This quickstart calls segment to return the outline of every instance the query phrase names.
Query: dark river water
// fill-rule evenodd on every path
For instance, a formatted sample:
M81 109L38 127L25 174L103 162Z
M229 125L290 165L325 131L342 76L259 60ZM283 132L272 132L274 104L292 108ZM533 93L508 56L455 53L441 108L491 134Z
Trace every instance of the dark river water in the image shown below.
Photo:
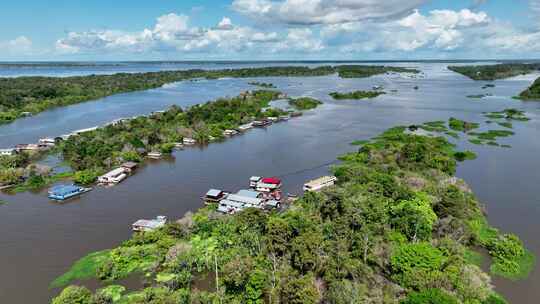
M53 203L47 200L45 192L0 196L7 204L0 206L0 267L0 303L46 303L58 290L48 288L49 283L68 269L73 262L89 252L109 248L130 237L130 225L139 218L151 218L162 214L174 219L201 206L200 196L212 187L235 190L246 187L250 175L279 176L283 178L286 192L299 193L304 180L325 174L338 155L355 149L348 143L357 139L367 139L394 125L446 119L452 116L465 120L483 121L482 112L500 110L510 107L525 109L533 120L525 123L515 123L516 136L500 141L512 145L512 149L473 146L467 143L459 144L478 153L480 157L459 167L458 174L470 184L482 203L486 204L490 222L502 230L518 234L535 254L540 254L540 239L536 236L540 228L540 160L540 103L516 101L510 98L529 85L536 75L495 82L496 88L482 90L483 82L474 82L447 70L444 63L405 63L401 65L419 67L426 76L419 79L396 75L385 75L362 79L340 79L335 76L307 78L262 78L257 80L275 83L278 88L292 96L309 95L324 101L322 106L298 118L263 129L250 130L247 134L201 148L189 148L175 153L173 159L149 162L116 188L98 188L84 196L66 204ZM208 81L175 83L156 90L118 95L91 102L53 110L0 127L0 147L34 141L40 137L60 135L73 130L102 124L116 118L148 113L175 104L186 106L227 95L233 96L249 88L249 79L223 79ZM537 267L527 280L515 282L494 278L495 287L512 303L537 303L540 296L540 273ZM375 85L383 85L386 91L398 90L370 101L332 101L327 94L336 90L369 89ZM468 99L465 95L493 92L494 97L480 100Z

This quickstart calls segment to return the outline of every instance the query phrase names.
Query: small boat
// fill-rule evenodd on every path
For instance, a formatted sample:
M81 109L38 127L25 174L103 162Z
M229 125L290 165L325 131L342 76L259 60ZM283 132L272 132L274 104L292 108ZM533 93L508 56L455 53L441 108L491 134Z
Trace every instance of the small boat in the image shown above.
M290 119L290 116L286 115L281 115L283 116L279 116L279 120L284 121L286 121Z
M303 190L307 192L317 191L327 187L333 186L337 180L338 179L334 176L323 176L316 179L309 181L308 182L304 184Z
M196 140L192 138L188 138L186 137L184 138L183 139L183 144L186 145L192 145L196 144Z
M252 125L254 126L252 127L265 127L272 124L272 122L271 121L267 119L265 119L261 120L253 121Z
M153 151L155 152L150 152L147 154L148 158L157 159L161 159L163 155L161 154L163 153L159 152Z
M87 188L79 186L73 185L60 185L52 188L48 191L48 195L49 199L59 201L63 201L76 197L92 190L92 188Z
M132 224L132 227L133 231L137 232L141 232L152 231L159 228L163 227L166 223L167 221L167 217L165 216L157 216L156 219L149 220L141 219Z

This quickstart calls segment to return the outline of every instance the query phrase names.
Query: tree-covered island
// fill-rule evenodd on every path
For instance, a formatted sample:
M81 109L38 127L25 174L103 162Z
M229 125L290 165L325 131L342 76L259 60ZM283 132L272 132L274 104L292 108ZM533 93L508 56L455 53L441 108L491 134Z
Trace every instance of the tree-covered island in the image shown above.
M270 101L282 98L284 94L270 90L246 91L235 98L224 98L202 104L195 105L185 109L175 106L163 112L157 112L152 115L117 121L95 130L71 136L65 140L59 140L55 148L48 151L26 151L10 156L0 156L0 185L15 185L14 191L42 188L60 179L70 178L81 184L92 184L99 175L125 162L143 162L148 152L156 151L165 154L171 153L174 148L186 138L193 139L200 145L226 138L223 131L239 129L240 125L270 118L280 118L290 113L269 106ZM74 171L73 173L53 174L47 168L35 165L36 161L48 153L58 154ZM292 106L299 110L313 109L322 103L312 98L288 99Z
M461 66L448 66L449 70L456 72L474 80L479 80L492 81L494 80L508 78L521 75L525 75L540 69L540 63L501 63L503 64L487 65Z
M340 66L323 66L314 68L290 66L213 70L192 70L166 71L142 73L120 73L112 75L97 75L66 77L28 77L0 78L0 124L11 122L18 118L38 113L51 108L69 105L117 94L156 88L168 83L199 78L215 79L225 77L243 78L260 77L309 77L336 74L344 78L361 78L389 72L396 72L419 73L414 69L380 66L342 65Z
M398 303L410 304L437 303L475 303L482 304L507 303L494 290L490 276L481 269L482 256L477 250L484 249L490 256L490 273L513 279L525 277L533 266L534 258L516 235L503 233L488 225L481 206L465 182L455 177L456 161L471 158L468 153L459 151L443 137L417 135L408 131L406 127L396 127L367 142L363 142L358 150L340 157L341 163L331 169L340 181L337 185L319 193L307 193L284 211L267 213L256 209L249 209L232 216L217 214L212 207L206 207L154 232L136 234L116 248L93 253L81 259L66 273L53 282L51 286L58 287L90 278L97 278L110 286L92 292L85 287L68 286L53 300L53 304L76 303ZM146 282L143 290L128 290L114 281L130 275L137 275Z
M351 100L368 99L372 99L377 97L386 93L382 91L356 91L352 92L344 93L336 92L332 92L328 94L334 99L339 100Z

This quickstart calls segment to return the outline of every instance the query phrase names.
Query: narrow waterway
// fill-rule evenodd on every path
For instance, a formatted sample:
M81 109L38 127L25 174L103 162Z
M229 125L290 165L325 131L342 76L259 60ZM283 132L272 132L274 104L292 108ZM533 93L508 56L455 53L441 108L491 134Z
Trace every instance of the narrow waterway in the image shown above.
M0 279L0 303L43 303L59 291L49 289L48 284L57 276L66 271L73 262L89 252L112 247L131 235L130 226L135 220L160 215L176 218L201 206L200 196L211 187L234 190L246 187L250 175L279 176L283 178L286 192L299 193L304 180L325 174L338 155L356 149L348 144L355 139L367 139L394 125L445 119L451 117L484 122L482 112L514 107L527 110L533 121L515 124L516 136L501 141L514 146L510 149L462 145L480 154L478 159L460 166L458 174L469 182L481 201L487 205L490 222L505 231L517 233L534 253L540 254L540 240L535 236L540 227L540 203L538 185L540 181L540 136L540 103L515 101L511 98L530 84L535 75L496 82L495 89L482 90L483 82L474 82L445 69L446 63L406 63L425 71L426 78L417 79L402 75L384 75L363 79L340 79L335 76L304 78L263 78L257 80L274 83L281 90L292 96L308 95L321 99L325 104L301 117L263 129L250 130L247 134L201 148L190 148L175 153L173 159L151 162L139 169L135 175L116 187L97 189L80 198L65 204L48 202L45 193L25 193L12 196L0 195L8 203L0 206L0 227L3 234L0 244L0 262L3 270ZM106 122L116 118L147 113L174 104L185 106L222 96L234 95L248 88L249 79L224 79L200 82L181 82L155 90L119 95L88 103L52 110L14 124L0 127L0 146L4 146ZM495 279L497 289L513 303L535 303L540 294L540 274L536 268L529 279L517 282ZM369 89L375 85L383 85L388 94L369 101L333 101L328 96L329 92L338 90ZM490 92L495 96L480 100L468 99L466 95ZM56 123L64 117L66 122Z

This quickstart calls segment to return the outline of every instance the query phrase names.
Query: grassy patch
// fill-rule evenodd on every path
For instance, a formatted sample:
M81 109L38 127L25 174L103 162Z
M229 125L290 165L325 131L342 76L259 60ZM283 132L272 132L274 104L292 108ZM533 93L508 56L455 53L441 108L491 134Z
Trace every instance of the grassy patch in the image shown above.
M466 248L464 252L464 257L465 261L469 264L472 264L480 267L481 266L483 261L483 257L482 254L469 248Z
M290 99L289 100L289 104L299 110L308 110L313 109L319 106L319 105L323 103L313 98L307 97L300 97L302 98Z
M529 274L534 267L536 262L536 257L530 252L528 250L521 256L512 260L494 259L494 263L490 266L490 270L493 274L512 280L519 280L527 278Z
M92 278L96 277L97 269L106 259L111 250L105 250L92 253L84 257L79 260L73 265L69 271L57 278L50 284L50 287L53 288L64 286L75 280L79 280Z
M351 145L355 146L359 146L364 145L370 142L368 141L370 140L356 140L352 142L351 141Z

